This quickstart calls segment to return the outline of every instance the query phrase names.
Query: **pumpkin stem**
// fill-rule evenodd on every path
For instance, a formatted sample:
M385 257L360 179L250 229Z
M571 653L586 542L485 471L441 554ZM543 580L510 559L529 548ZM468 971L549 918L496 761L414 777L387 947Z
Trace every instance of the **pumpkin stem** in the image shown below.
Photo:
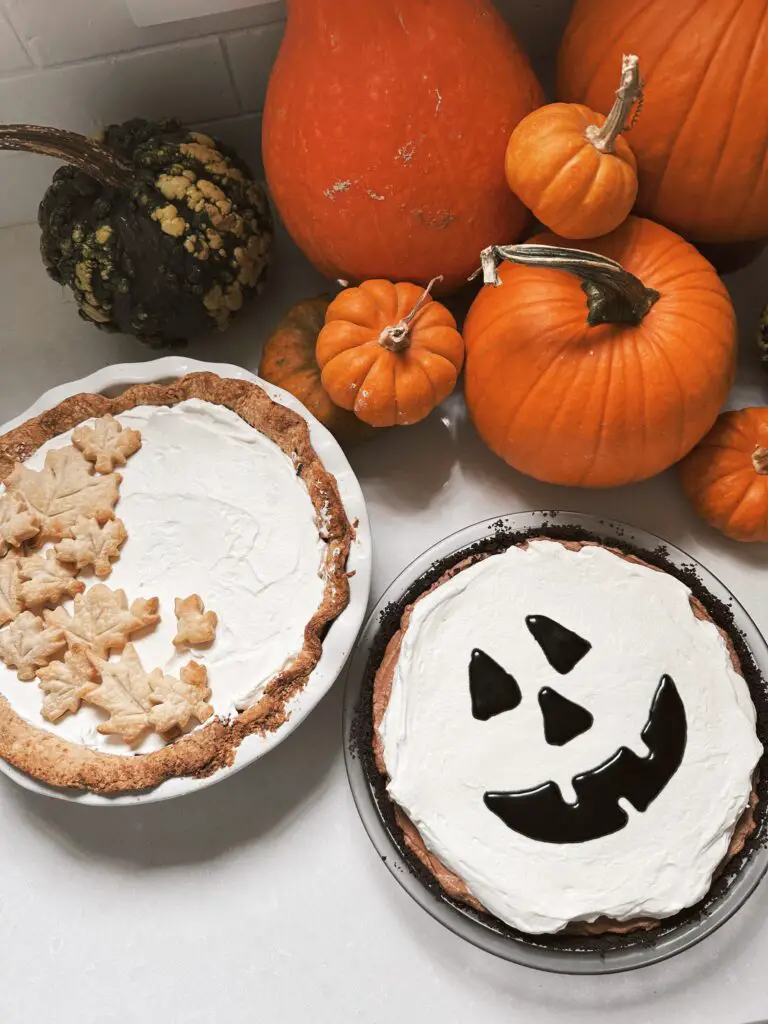
M621 80L614 103L602 126L590 125L585 130L586 137L600 153L614 153L617 136L632 127L626 124L633 106L638 101L642 104L643 84L640 74L638 57L634 55L624 55L622 59Z
M79 134L60 129L30 125L0 125L0 150L25 151L51 156L79 169L105 185L120 187L129 185L135 178L134 169L110 149L98 141Z
M768 475L768 449L757 444L751 456L754 469L760 475Z
M425 304L431 297L431 290L435 284L443 280L442 274L430 281L410 312L395 325L390 325L384 328L379 337L379 343L390 352L398 353L405 351L411 345L410 332L410 325Z
M618 262L599 254L575 249L539 244L523 244L506 246L490 246L481 252L481 268L473 273L470 280L482 272L484 283L499 287L502 283L496 268L503 259L520 265L564 270L580 278L587 300L588 311L587 322L590 327L608 323L625 323L637 326L661 295L657 290L648 288L634 275L624 269Z

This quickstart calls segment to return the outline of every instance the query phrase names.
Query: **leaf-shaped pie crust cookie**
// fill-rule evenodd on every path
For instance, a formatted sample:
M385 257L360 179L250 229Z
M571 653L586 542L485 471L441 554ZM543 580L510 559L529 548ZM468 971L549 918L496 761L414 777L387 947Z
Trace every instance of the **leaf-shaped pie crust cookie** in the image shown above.
M26 610L0 634L0 657L9 668L16 668L19 680L28 681L34 679L38 669L47 664L66 647L66 637L63 630L54 625L46 626L41 618Z
M82 702L97 687L99 680L99 674L92 660L88 656L85 646L75 646L66 652L64 661L55 661L44 667L39 668L37 674L40 687L44 693L42 705L42 717L51 722L57 722L68 713L76 713Z
M205 611L203 602L197 593L184 599L176 598L175 603L175 613L177 620L177 632L172 642L178 648L207 646L213 642L218 621L216 613L212 611Z
M20 580L19 595L26 608L40 608L45 605L55 605L65 597L73 597L85 590L85 583L75 578L75 570L62 564L57 560L53 551L49 549L44 553L36 553L19 558L19 572Z
M133 645L128 643L119 661L109 662L90 656L94 666L101 676L101 683L87 695L88 702L109 712L108 720L98 726L98 731L105 735L119 735L126 743L134 743L149 727L150 694L151 690L150 677L145 671Z
M116 466L124 466L128 457L136 452L141 446L141 435L139 431L122 427L118 420L110 415L106 415L95 420L93 427L82 425L75 430L72 435L73 445L82 451L84 458L93 463L97 472L104 474L111 473Z
M46 623L63 629L70 647L85 642L99 657L106 658L110 650L122 651L130 635L159 621L159 603L157 598L135 600L129 608L126 596L123 590L114 591L104 584L98 583L76 597L73 616L62 608L44 612Z
M162 669L155 669L150 675L149 679L151 687L149 721L153 728L162 734L176 728L185 728L193 717L202 723L212 715L214 709L207 702L211 695L206 668L195 661L190 661L180 672L180 679L163 674Z
M28 508L20 498L5 492L0 498L0 556L5 555L9 547L18 547L25 541L34 538L40 532L40 520L36 513Z
M107 721L98 726L98 731L105 735L119 735L126 743L134 743L149 727L163 733L179 727L183 728L194 718L204 722L214 711L206 701L211 695L206 668L192 661L181 670L181 679L164 675L161 669L146 673L134 646L128 643L119 661L111 662L100 660L92 654L88 655L101 679L101 684L90 690L85 697L88 703L100 707L110 715Z
M119 558L120 548L128 537L126 529L121 519L112 519L101 526L96 520L80 516L70 530L71 536L61 540L54 548L58 560L63 563L70 564L78 571L90 565L94 566L95 574L102 578L108 576L112 570L111 561Z
M13 620L22 610L22 605L19 593L20 586L19 565L19 559L14 554L8 554L0 560L0 628Z
M72 446L48 451L42 471L35 471L22 464L17 464L6 479L7 490L24 500L31 513L39 517L43 535L61 540L81 515L104 522L111 518L119 493L120 475L95 476L81 454Z

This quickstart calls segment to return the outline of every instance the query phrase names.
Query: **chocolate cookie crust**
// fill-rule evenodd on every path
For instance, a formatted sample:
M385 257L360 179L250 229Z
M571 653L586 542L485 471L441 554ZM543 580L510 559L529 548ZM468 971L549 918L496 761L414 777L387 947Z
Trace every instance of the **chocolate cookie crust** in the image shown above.
M0 695L0 755L11 765L53 786L86 789L105 794L147 789L175 776L203 777L233 763L237 747L249 734L273 732L288 719L287 703L302 690L321 656L323 635L349 602L349 585L346 566L354 530L343 508L334 476L326 470L312 445L307 422L298 414L273 401L257 384L196 372L169 384L139 384L112 398L80 393L0 437L0 484L6 480L15 463L26 460L45 443L93 417L118 414L142 405L172 406L193 398L224 406L274 442L293 461L297 474L306 486L316 514L319 535L328 543L322 573L324 584L323 599L305 628L303 647L291 663L268 683L260 700L231 719L213 718L200 728L173 741L160 750L138 755L111 755L63 739L22 719Z

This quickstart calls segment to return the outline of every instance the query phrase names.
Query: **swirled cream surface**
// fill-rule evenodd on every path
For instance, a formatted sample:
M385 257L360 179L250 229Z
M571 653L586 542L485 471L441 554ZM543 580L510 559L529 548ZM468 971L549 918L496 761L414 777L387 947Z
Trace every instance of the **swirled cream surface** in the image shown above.
M556 542L541 540L491 556L456 575L416 603L404 638L380 732L391 797L405 810L433 854L465 881L472 894L500 919L528 933L557 932L570 922L669 916L703 898L727 850L737 821L747 805L762 746L755 732L755 712L745 681L733 667L726 644L714 624L693 615L688 587L672 576L628 561L597 545L571 550ZM484 669L469 686L472 657Z
M193 398L172 407L141 406L117 416L122 425L141 431L142 447L120 470L122 481L115 515L124 521L129 536L105 585L125 590L129 603L140 597L159 597L161 621L151 633L132 639L147 671L159 666L172 675L192 658L206 665L215 714L227 717L256 700L266 683L302 649L304 628L322 601L324 583L319 576L327 545L320 538L310 497L290 460L279 447L227 408ZM42 694L36 682L20 682L15 673L0 662L0 689L15 711L31 723L77 743L110 753L147 752L164 744L155 733L130 747L118 738L97 733L107 713L86 705L53 725L40 716ZM171 640L177 631L173 600L195 593L219 616L216 638L211 648L176 653ZM70 443L70 432L45 443L25 464L41 470L47 451ZM80 575L88 587L96 580L86 570Z

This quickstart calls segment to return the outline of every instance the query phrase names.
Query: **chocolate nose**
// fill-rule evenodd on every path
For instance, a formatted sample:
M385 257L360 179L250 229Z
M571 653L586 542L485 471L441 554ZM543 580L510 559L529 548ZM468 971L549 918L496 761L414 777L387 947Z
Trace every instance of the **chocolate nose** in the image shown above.
M569 700L550 687L544 687L539 691L538 700L543 715L545 739L551 745L561 746L587 731L593 724L593 715L582 706Z

